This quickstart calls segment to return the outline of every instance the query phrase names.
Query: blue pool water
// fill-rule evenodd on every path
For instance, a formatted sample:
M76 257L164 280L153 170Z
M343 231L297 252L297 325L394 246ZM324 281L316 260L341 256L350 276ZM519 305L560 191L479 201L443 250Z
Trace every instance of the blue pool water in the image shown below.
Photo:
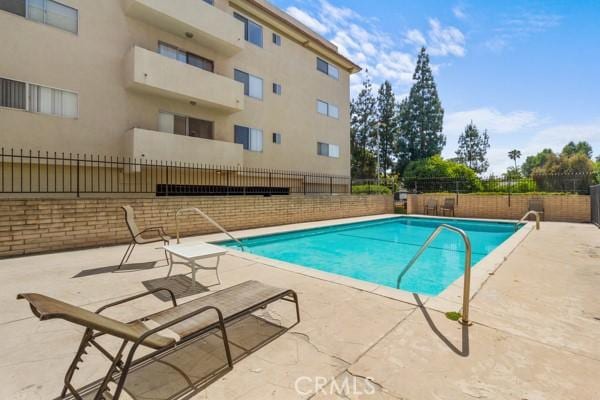
M472 266L492 251L514 233L514 224L509 223L406 217L396 217L381 220L333 226L243 239L246 251L263 256L395 288L398 275L436 227L444 223L463 229L470 238L472 246ZM463 240L453 232L443 231L403 277L400 288L407 291L436 296L463 274L465 253ZM232 241L218 243L232 248L239 247Z

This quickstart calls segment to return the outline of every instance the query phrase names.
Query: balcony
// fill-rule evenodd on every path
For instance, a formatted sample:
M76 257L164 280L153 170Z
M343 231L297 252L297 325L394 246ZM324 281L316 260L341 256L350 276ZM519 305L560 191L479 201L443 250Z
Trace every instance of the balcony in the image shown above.
M243 145L235 143L191 137L156 131L135 128L127 132L127 142L129 146L131 157L137 159L160 160L176 160L182 163L191 163L236 166L243 164Z
M238 112L244 109L244 93L242 84L229 78L168 58L157 53L136 46L131 49L125 58L125 68L126 86L134 90L183 101L190 102L226 113Z
M244 40L243 25L230 15L219 9L206 3L202 0L125 0L124 6L126 14L131 17L143 21L160 29L197 42L201 45L212 49L226 56L231 56L244 49Z

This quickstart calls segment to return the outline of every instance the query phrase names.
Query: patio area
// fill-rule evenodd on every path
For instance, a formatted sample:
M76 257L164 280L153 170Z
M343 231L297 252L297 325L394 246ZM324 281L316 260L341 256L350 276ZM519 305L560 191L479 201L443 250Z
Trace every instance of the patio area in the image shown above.
M271 342L240 357L232 370L188 399L454 399L477 398L510 399L597 399L600 392L600 303L597 296L600 285L600 231L591 224L545 222L540 231L531 231L482 286L472 287L471 316L474 324L468 328L446 318L445 312L459 310L461 298L424 298L406 293L394 297L391 292L345 285L343 278L335 282L302 273L302 269L283 269L278 262L234 251L221 258L221 285L215 285L214 271L198 272L196 293L179 299L181 303L251 279L279 287L294 289L299 295L301 322ZM63 375L74 354L83 330L60 320L41 322L32 315L26 302L14 300L20 292L39 292L94 311L103 304L164 284L182 288L189 283L189 269L179 264L174 269L174 279L164 281L168 269L162 252L152 245L139 246L122 272L112 273L127 246L113 246L0 260L2 275L0 295L0 399L55 399L61 391ZM168 307L169 303L151 295L116 311L112 316L124 321ZM102 377L108 365L90 352L76 378L78 386ZM291 305L277 304L259 313L264 320L284 323L295 318ZM146 380L150 387L135 399L156 399L159 381ZM220 235L185 238L188 243L203 239L213 240ZM289 227L259 228L256 233L275 232ZM328 222L299 224L295 227L320 226ZM201 345L195 362L203 363Z

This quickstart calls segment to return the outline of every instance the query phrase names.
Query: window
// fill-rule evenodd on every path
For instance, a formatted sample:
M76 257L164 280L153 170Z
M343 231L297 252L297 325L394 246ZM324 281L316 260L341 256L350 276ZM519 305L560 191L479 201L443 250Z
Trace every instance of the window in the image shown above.
M210 72L214 72L214 63L213 61L189 52L184 51L174 46L161 42L159 42L158 52L162 55L179 61L202 69Z
M335 79L339 79L339 72L338 68L332 65L320 58L317 58L317 70L323 72L323 73L328 75Z
M276 95L281 95L282 93L282 88L280 84L274 83L273 84L273 93L278 94Z
M320 100L317 100L317 111L321 114L326 115L333 118L339 118L339 111L338 107Z
M24 110L32 112L41 113L69 118L78 118L78 95L72 92L14 80L0 78L0 107L4 107Z
M245 72L235 69L234 72L234 78L235 80L244 84L244 94L250 97L262 100L263 98L263 79L249 74Z
M261 26L245 17L237 13L234 13L234 17L239 20L244 24L244 39L260 47L263 47L263 35L262 26Z
M159 112L159 131L180 135L208 139L213 139L213 122L166 112Z
M330 144L319 142L317 144L317 154L323 156L325 156L333 158L339 158L339 146L337 145Z
M47 114L69 118L77 118L78 114L78 95L74 93L58 89L55 89L39 85L29 84L29 111Z
M280 46L281 46L282 40L281 36L275 33L272 33L272 41L275 45Z
M27 0L27 18L39 22L46 24L74 33L78 33L78 11L75 9L51 0ZM9 2L11 1L2 0L2 3L15 3L15 1Z
M3 10L26 18L26 0L0 0L0 10Z
M235 125L234 128L234 139L235 143L242 144L244 149L250 151L261 152L263 149L263 132L259 129L251 128Z
M5 107L26 110L26 83L2 78L0 78L0 107Z
M272 136L272 142L276 144L281 144L281 134L279 133L273 133Z
M214 5L214 0L205 0L203 1L207 3L207 4Z

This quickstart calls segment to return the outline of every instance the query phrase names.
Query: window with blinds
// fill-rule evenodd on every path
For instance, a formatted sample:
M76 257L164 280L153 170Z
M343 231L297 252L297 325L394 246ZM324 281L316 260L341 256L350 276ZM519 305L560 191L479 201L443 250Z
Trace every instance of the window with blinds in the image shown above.
M4 107L17 109L26 110L26 83L3 78L0 78L0 107Z

